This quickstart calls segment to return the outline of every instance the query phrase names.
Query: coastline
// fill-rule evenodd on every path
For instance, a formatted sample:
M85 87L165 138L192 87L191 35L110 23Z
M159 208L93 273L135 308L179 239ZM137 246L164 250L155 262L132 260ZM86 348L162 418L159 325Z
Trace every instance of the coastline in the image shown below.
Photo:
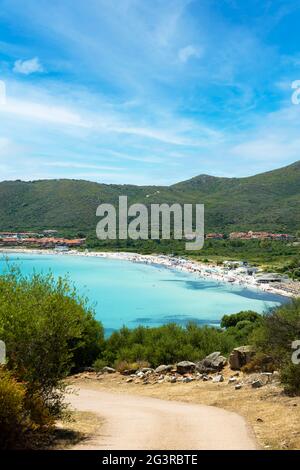
M254 276L238 273L233 270L227 270L223 267L218 266L211 264L206 264L179 257L155 254L146 255L128 252L107 252L70 250L61 252L54 249L7 248L0 248L0 254L19 253L42 254L62 256L73 256L94 257L114 259L128 261L138 263L162 266L168 269L175 269L179 271L188 273L203 278L210 279L234 285L238 285L243 287L285 297L293 298L299 296L300 292L296 293L289 290L282 284L275 287L269 284L257 284Z

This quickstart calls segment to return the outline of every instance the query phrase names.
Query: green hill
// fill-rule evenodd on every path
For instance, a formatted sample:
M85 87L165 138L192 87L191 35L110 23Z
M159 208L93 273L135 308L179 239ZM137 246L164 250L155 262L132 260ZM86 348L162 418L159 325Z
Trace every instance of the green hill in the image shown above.
M0 183L0 230L51 229L82 231L86 233L94 230L97 222L95 214L97 206L102 202L117 203L119 195L128 195L129 203L138 202L147 204L167 202L194 203L204 203L206 214L205 222L207 231L260 230L295 232L300 229L300 160L292 165L273 171L244 178L224 178L202 175L168 187L121 185L107 185L79 180L42 180L29 182L17 181L5 181Z

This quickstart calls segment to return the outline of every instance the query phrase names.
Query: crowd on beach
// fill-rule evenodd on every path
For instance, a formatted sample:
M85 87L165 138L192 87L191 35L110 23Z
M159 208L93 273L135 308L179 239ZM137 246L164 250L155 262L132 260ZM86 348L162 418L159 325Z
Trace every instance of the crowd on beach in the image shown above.
M53 249L48 250L26 249L14 248L16 249L0 249L1 253L17 252L21 253L28 252L39 254L46 254L64 255L94 257L115 259L165 267L169 269L174 269L201 277L210 279L221 282L229 283L242 286L246 288L256 289L275 294L290 297L295 297L300 295L300 283L285 279L284 282L268 283L259 283L258 278L256 274L257 268L252 270L250 265L245 266L240 262L225 262L221 265L209 264L180 257L155 254L151 255L145 255L136 253L124 252L96 252L87 250L83 251L72 250L64 251L60 251Z

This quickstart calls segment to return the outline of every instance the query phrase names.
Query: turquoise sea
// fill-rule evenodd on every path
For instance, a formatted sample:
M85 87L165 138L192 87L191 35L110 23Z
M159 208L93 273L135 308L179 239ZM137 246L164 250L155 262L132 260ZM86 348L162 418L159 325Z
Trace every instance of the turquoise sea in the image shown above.
M224 314L234 313L244 310L251 309L260 313L266 310L286 301L284 297L215 281L204 279L188 274L158 266L140 264L127 261L94 257L42 254L8 254L9 262L19 265L24 274L30 274L34 270L45 273L51 270L55 276L68 274L70 278L75 284L80 293L88 297L91 303L95 306L96 316L103 324L107 333L124 325L135 327L139 325L156 326L172 322L183 324L191 320L195 321L200 324L218 324ZM2 256L0 263L0 270L5 269L6 259Z

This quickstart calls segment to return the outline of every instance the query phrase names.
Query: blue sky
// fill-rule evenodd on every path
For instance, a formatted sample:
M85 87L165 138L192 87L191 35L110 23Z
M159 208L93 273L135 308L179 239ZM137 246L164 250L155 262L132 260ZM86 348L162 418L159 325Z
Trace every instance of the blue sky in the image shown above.
M300 79L300 0L91 0L0 0L0 79L6 85L6 102L0 105L0 179L76 178L108 183L169 184L203 173L221 176L246 176L286 165L299 159L300 139L300 107L291 103L291 82Z

